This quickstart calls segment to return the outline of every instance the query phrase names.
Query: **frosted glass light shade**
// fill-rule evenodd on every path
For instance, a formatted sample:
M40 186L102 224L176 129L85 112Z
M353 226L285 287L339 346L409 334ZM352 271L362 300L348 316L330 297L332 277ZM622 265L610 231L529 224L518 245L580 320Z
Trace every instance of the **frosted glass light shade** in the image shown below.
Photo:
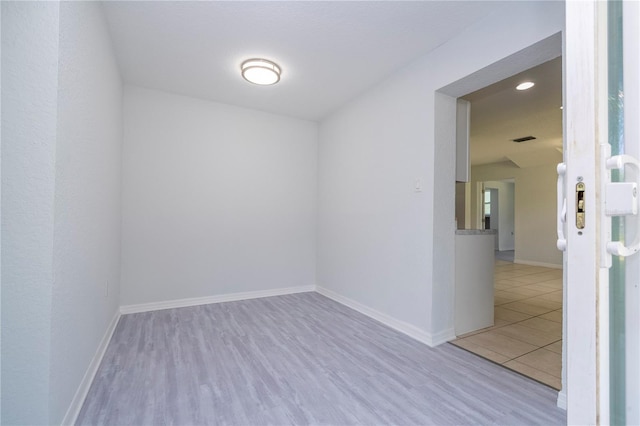
M528 81L529 82L524 82L519 84L516 88L516 89L521 91L529 89L535 85L535 83Z
M280 79L281 70L279 66L273 62L263 59L250 59L241 63L241 72L244 79L252 83L260 85L271 85L277 83Z

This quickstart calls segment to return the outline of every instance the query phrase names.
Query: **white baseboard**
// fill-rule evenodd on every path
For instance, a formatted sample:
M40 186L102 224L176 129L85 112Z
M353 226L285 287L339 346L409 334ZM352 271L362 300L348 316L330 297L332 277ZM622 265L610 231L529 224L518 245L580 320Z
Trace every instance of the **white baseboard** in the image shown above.
M456 339L457 337L453 328L444 330L431 335L432 343L430 346L434 347L439 345Z
M112 337L121 315L119 311L117 310L106 331L84 375L67 411L61 424L64 425L74 425L76 421L86 397L104 356L109 343Z
M323 287L317 286L315 291L335 301L359 312L379 322L414 339L431 347L433 347L450 340L455 339L455 334L453 329L449 330L433 335L415 326L402 321L350 299Z
M557 406L562 409L566 411L567 409L567 397L566 390L564 389L560 391L559 391L557 399Z
M557 264L541 262L531 261L520 259L514 259L514 263L519 264L521 264L533 266L537 266L556 269L561 269L564 267L560 264Z
M244 300L307 292L311 292L315 290L315 285L303 286L257 291L245 292L193 298L189 298L173 300L121 306L120 309L121 314L139 313L160 310L202 305L209 304Z
M455 334L453 329L445 330L434 335L405 322L397 319L322 287L311 285L249 292L235 293L223 295L183 299L132 305L121 306L114 316L105 333L94 356L89 365L63 420L61 425L73 425L76 421L88 392L98 370L121 315L208 304L252 299L315 291L333 300L365 315L428 346L433 347L456 338ZM560 407L560 394L557 402Z

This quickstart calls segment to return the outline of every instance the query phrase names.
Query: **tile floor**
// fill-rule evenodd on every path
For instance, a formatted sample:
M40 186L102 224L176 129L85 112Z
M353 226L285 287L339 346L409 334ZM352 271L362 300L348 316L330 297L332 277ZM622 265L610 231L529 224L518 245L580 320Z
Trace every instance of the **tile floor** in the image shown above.
M561 386L562 322L562 270L517 264L496 258L494 280L495 326L462 335L451 343L477 354L559 390Z

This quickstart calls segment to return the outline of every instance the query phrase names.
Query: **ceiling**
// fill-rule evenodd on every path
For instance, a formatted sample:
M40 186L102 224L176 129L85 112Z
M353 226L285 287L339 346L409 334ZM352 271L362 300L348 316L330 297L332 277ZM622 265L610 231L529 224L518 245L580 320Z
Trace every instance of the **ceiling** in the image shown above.
M109 1L104 3L105 13L124 82L175 93L304 119L319 120L394 72L455 36L505 3L493 1L358 1L353 2L287 1L143 2ZM268 87L251 85L241 78L239 70L241 61L255 57L263 57L277 62L283 69L281 83Z
M503 4L492 1L367 1L341 2L309 1L221 1L199 2L165 1L150 2L106 1L103 5L123 79L126 83L283 115L318 121L396 71L450 39ZM470 155L472 166L511 160L521 168L561 161L562 137L562 58L558 58L465 96L471 103ZM240 77L240 62L253 57L263 57L276 61L282 68L282 80L274 86L255 86ZM515 85L526 80L534 81L537 85L528 91L515 91ZM513 139L529 135L536 136L536 140L514 144Z
M552 163L558 163L562 161L562 67L562 57L550 61L484 88L463 97L471 102L470 151L470 161L472 165L479 165L507 161L511 161L522 168ZM536 84L533 88L520 92L514 88L523 81L531 81ZM516 143L511 140L525 136L533 136L538 139L520 143Z

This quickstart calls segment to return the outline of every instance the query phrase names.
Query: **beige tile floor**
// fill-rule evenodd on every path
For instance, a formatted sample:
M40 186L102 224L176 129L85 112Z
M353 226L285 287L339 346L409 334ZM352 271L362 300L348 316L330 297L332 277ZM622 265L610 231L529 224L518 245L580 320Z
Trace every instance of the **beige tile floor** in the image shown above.
M496 259L494 281L494 301L495 307L494 326L460 336L451 343L463 348L557 389L561 388L562 318L562 270L517 264Z

